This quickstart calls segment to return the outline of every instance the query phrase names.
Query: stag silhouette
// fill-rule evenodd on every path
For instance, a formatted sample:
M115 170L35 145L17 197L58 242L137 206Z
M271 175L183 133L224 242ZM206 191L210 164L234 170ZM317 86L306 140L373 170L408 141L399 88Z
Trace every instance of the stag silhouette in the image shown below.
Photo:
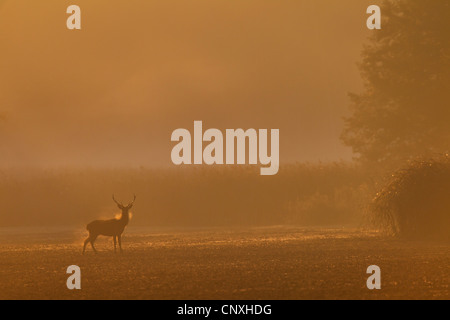
M116 200L113 194L112 198L117 205L122 211L120 219L98 220L93 221L88 224L86 228L89 232L89 237L84 241L83 254L85 253L86 245L90 242L93 250L96 254L97 252L94 246L94 242L99 235L112 236L114 241L114 251L116 254L116 239L118 240L120 251L122 254L121 236L125 228L129 221L129 211L132 207L136 198L136 195L134 195L134 199L126 206Z

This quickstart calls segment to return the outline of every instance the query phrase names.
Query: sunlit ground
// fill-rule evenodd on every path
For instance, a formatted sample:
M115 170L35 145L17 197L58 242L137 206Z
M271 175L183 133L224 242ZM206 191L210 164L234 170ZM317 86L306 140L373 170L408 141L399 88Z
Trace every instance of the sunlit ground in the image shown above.
M124 254L114 254L112 239L104 237L97 240L96 244L99 254L95 255L89 245L85 256L81 255L83 239L87 236L86 231L67 228L16 228L0 229L0 299L7 299L358 299L450 299L450 244L431 242L416 242L388 239L374 233L342 228L307 228L285 227L234 229L167 230L128 227L123 238ZM382 290L368 290L366 286L366 268L374 263L381 268ZM81 290L67 290L66 285L66 267L74 264L81 267Z

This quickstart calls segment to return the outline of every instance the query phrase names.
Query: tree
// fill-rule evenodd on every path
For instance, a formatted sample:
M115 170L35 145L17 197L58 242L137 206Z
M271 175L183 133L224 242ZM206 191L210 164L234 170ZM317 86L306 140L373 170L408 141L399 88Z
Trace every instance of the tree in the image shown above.
M345 125L341 138L346 145L351 146L361 162L373 164L392 164L419 156L427 156L439 153L448 153L450 149L450 0L425 1L421 0L386 0L381 7L382 29L371 31L372 35L362 51L362 60L359 65L361 75L364 82L364 91L359 94L350 94L350 116L345 119Z

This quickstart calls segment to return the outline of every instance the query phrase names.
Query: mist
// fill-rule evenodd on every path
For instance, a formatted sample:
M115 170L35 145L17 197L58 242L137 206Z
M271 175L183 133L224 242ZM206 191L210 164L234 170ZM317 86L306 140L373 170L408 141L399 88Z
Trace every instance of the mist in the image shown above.
M82 30L72 32L65 27L67 2L63 1L43 1L35 2L14 0L0 2L0 113L0 165L4 167L139 167L170 166L171 132L178 128L191 128L194 120L202 120L208 128L280 128L280 162L350 160L354 154L338 140L343 126L342 117L347 114L348 99L347 92L361 89L361 80L356 66L362 46L368 33L365 23L368 1L350 0L335 2L297 1L200 1L77 1L82 10Z

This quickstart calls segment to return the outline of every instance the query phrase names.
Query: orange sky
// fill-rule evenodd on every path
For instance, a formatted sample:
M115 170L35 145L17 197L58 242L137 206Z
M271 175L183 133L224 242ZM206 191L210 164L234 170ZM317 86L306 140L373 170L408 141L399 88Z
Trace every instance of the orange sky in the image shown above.
M343 117L347 111L347 92L361 90L361 80L356 66L362 46L370 32L365 25L367 6L381 1L343 0L279 0L275 1L249 0L166 0L162 1L112 0L42 0L38 1L0 0L0 111L6 118L0 122L0 165L66 166L75 165L137 166L170 165L171 133L174 129L182 127L192 130L194 120L202 120L205 128L280 128L280 162L350 159L352 153L339 142ZM71 31L66 28L66 7L71 4L80 5L82 12L82 31Z

